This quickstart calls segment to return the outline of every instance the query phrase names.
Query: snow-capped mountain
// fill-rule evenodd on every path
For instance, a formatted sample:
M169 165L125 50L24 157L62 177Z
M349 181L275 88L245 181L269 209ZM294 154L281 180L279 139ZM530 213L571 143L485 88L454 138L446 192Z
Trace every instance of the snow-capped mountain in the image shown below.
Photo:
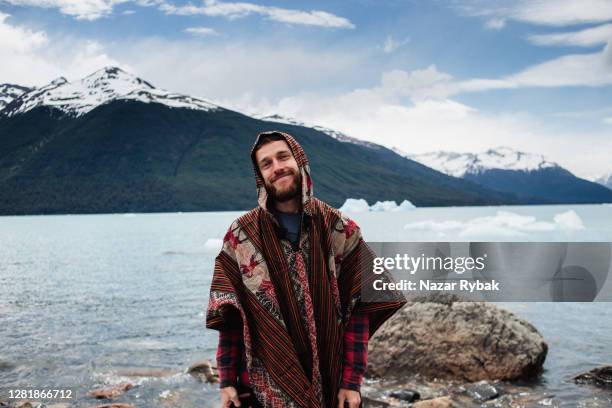
M396 152L443 173L468 180L497 191L515 194L523 200L533 204L556 203L577 203L612 202L612 191L600 185L577 177L556 163L548 160L541 154L526 153L507 147L498 147L479 153L460 153L444 151L410 155L397 150Z
M314 129L328 135L341 142L356 144L371 148L380 148L380 145L349 136L339 131L325 127L317 125L308 124L294 118L285 117L277 114L271 115L251 115L254 117L261 120L305 127Z
M0 111L7 105L12 101L24 93L30 91L31 88L13 84L0 84Z
M177 108L187 108L207 111L216 110L219 106L202 99L170 92L156 88L152 84L117 67L105 67L82 79L70 82L66 78L61 77L44 86L37 88L28 88L16 85L0 85L0 114L11 116L29 111L40 106L47 106L56 108L72 116L80 116L94 109L99 106L114 100L134 100L147 103L158 103ZM293 118L288 118L278 115L250 115L256 119L311 128L326 134L341 142L350 143L372 148L380 148L379 145L351 137L341 132L321 126L311 125Z
M355 139L334 130L276 116L258 118L218 106L201 99L169 92L156 88L148 82L114 67L108 67L73 82L60 78L44 86L16 95L0 113L0 214L24 214L238 210L252 207L254 186L248 153L257 132L279 128L295 136L306 146L317 168L317 196L332 205L339 206L349 197L359 197L372 202L400 201L408 199L417 206L452 205L487 205L519 203L515 195L496 192L478 185L441 174L376 144Z
M403 153L404 156L412 159L444 173L457 177L463 177L467 174L478 175L488 170L495 169L523 171L527 172L546 168L559 167L557 163L551 162L545 159L543 155L522 152L511 148L502 146L502 147L493 148L481 153L460 153L444 151L432 152L422 154L410 155Z
M395 153L377 144L353 138L335 130L276 115L256 117L220 107L205 100L156 88L148 82L115 67L107 67L72 83L62 77L40 88L3 87L6 104L0 115L0 214L107 212L236 210L252 206L250 167L247 154L256 133L278 127L298 137L308 149L317 166L318 197L333 205L340 205L348 197L359 197L371 202L409 199L417 206L593 202L612 202L612 191L600 185L576 178L569 172L539 157L500 148L456 163L472 163L470 168L482 170L476 175L464 170L463 180L443 174L416 162L414 157ZM523 169L538 169L526 173Z
M606 187L612 189L612 171L608 173L594 179L593 181Z
M148 82L122 70L117 67L106 67L82 79L71 82L61 77L42 87L33 89L23 93L10 101L4 108L1 113L7 116L11 116L29 111L40 106L47 106L56 108L72 116L80 116L99 106L115 100L134 100L146 103L159 103L175 108L184 108L208 111L218 109L218 106L205 100L185 95L169 92L155 87Z

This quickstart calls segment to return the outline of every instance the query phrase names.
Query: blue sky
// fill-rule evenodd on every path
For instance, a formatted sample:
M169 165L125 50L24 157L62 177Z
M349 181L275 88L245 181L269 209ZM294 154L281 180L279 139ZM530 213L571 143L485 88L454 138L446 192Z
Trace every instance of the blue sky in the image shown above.
M350 135L417 153L434 150L479 151L502 145L541 154L586 178L612 171L612 4L607 0L439 0L276 1L70 0L0 0L0 81L39 86L61 75L73 81L106 65L118 65L160 87L197 96L250 113L278 113L343 131Z

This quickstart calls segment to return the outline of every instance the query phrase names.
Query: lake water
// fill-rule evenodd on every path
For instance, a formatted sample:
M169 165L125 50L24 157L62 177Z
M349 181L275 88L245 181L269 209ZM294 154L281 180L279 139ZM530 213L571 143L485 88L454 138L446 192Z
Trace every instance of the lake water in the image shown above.
M225 231L238 212L188 213L0 217L0 387L76 388L83 407L94 404L84 396L89 389L123 380L120 371L139 368L158 368L176 371L174 375L162 378L142 377L139 386L119 399L139 406L217 407L217 386L198 383L182 371L194 362L206 358L214 360L217 340L216 332L204 329L204 316L214 260ZM485 241L612 241L612 206L605 205L421 208L405 213L360 213L352 215L362 228L366 239L373 241ZM572 376L600 365L612 364L612 303L512 303L503 305L535 325L550 345L542 378L535 387L553 394L569 406L576 406L579 400L603 397L590 388L573 385L569 380ZM605 290L610 290L610 279Z

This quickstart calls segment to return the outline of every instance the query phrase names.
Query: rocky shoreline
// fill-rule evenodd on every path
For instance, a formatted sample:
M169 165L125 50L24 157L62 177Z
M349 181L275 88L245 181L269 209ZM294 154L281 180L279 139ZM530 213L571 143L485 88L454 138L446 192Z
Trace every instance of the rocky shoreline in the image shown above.
M409 303L382 327L370 341L367 377L362 388L363 407L466 408L565 407L564 401L534 385L541 374L549 346L534 326L511 313L487 302L465 302L453 295L438 295ZM22 401L10 403L0 397L0 407L21 408L133 408L142 406L129 397L154 385L141 379L157 379L183 376L193 378L187 382L214 384L218 382L216 368L208 359L194 363L186 370L169 370L149 368L115 371L116 377L122 380L89 391L86 398L74 405L66 403L44 403L37 401ZM573 383L592 388L577 406L584 407L612 407L612 366L602 366L573 377ZM179 388L158 393L155 406L173 408L193 407L188 398L192 390Z

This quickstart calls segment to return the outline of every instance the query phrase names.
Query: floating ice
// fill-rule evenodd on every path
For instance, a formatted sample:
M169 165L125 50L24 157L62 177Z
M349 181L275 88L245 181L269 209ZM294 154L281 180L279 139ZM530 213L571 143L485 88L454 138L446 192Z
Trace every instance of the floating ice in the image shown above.
M345 202L340 209L341 212L350 212L354 213L361 212L365 212L369 211L369 205L365 199L358 199L348 198Z
M563 213L556 214L554 217L554 221L559 225L559 227L571 230L585 229L583 222L574 210L570 210Z
M204 247L206 251L220 251L223 245L223 241L222 239L214 238L210 238L204 243Z
M553 217L553 221L539 221L533 216L519 214L500 210L495 215L478 217L464 221L449 220L443 221L427 220L409 223L403 227L408 230L420 230L433 233L438 237L445 237L450 234L463 238L479 238L487 236L504 237L527 237L530 233L560 231L571 231L585 229L583 222L575 211L571 210L557 214Z
M411 210L416 208L409 200L405 200L398 206L395 201L378 201L370 207L365 199L356 199L348 198L339 210L343 212L369 212L367 211L376 212L395 212Z

